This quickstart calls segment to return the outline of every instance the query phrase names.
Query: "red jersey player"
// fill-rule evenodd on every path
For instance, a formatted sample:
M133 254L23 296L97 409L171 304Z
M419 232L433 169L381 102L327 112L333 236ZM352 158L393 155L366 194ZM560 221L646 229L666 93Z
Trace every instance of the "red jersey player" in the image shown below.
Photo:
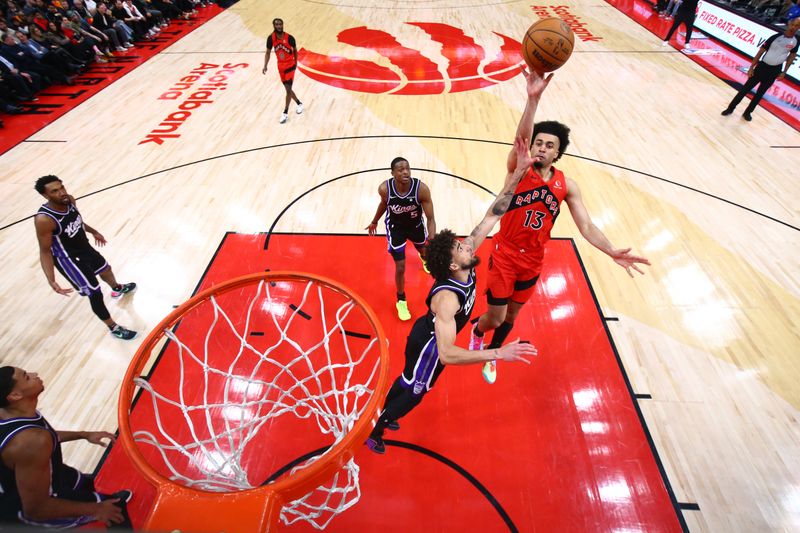
M286 92L284 109L279 122L283 124L288 120L288 108L292 98L296 103L296 113L301 114L304 108L302 103L293 91L292 86L297 64L297 48L295 38L291 35L283 31L283 20L277 17L273 21L274 32L268 37L266 45L265 63L261 74L266 74L271 52L274 48L277 58L279 75Z
M631 248L616 248L593 222L583 203L578 184L551 165L562 156L569 142L569 128L559 122L549 121L532 124L537 102L533 94L538 74L526 74L528 100L516 132L516 136L531 140L531 155L535 162L518 184L508 212L502 217L500 231L494 236L494 248L490 257L487 296L488 310L479 319L472 331L469 349L482 350L484 333L495 329L489 349L499 348L507 337L521 308L530 297L542 268L545 245L550 238L551 229L561 209L562 202L566 201L573 219L582 236L593 245L608 255L633 277L632 269L643 274L637 263L650 265L648 259L631 254ZM494 361L484 364L483 375L487 382L494 383L496 376ZM507 158L507 169L510 174L516 166L516 155L513 149Z

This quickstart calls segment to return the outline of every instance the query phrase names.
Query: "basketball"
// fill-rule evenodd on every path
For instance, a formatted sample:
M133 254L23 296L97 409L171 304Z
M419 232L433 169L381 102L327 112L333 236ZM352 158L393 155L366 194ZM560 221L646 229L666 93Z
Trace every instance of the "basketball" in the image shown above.
M522 54L529 68L540 73L551 72L561 67L570 58L574 44L574 34L566 22L558 18L551 17L538 20L526 32L522 45Z

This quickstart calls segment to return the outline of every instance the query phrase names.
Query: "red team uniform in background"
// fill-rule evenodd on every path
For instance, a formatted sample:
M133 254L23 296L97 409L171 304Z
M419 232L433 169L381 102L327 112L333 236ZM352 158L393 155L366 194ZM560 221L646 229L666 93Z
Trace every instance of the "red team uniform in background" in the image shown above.
M294 37L284 31L282 38L278 38L277 32L273 32L269 37L267 41L267 48L275 51L277 57L279 74L282 83L293 81L296 68L295 54L296 44Z
M550 233L567 193L567 185L564 173L552 166L553 174L547 183L531 167L520 181L515 191L508 211L501 219L499 232L492 238L495 245L489 260L489 277L488 281L489 301L491 305L505 305L509 299L522 304L532 295L535 282L542 269L545 245L550 239Z

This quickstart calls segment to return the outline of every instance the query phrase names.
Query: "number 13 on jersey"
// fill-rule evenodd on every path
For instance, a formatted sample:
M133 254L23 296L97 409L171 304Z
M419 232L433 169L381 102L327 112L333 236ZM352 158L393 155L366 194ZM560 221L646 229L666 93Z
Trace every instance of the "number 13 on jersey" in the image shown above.
M546 215L545 212L530 210L525 211L526 216L522 226L529 227L533 229L540 229L543 225L542 221Z

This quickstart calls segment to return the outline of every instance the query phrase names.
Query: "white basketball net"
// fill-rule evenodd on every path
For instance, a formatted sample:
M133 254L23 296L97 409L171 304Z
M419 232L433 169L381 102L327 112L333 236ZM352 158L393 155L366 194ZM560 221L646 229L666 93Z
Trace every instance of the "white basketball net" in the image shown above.
M273 298L274 286L282 284L261 280L244 314L242 302L226 312L213 295L207 302L213 306L213 316L200 348L196 331L191 342L183 342L174 331L164 330L164 334L173 344L170 353L177 357L178 381L165 390L155 390L149 381L137 377L136 382L143 392L140 401L151 398L155 419L148 429L133 431L135 441L155 447L174 481L187 486L209 491L226 492L253 488L262 484L265 479L250 479L244 459L256 453L247 446L263 447L265 437L259 431L269 434L276 420L284 415L315 421L319 432L332 447L344 437L364 411L376 385L380 360L378 339L374 331L368 331L370 339L361 338L357 353L351 352L345 323L351 315L366 314L349 298L331 313L326 315L324 293L334 292L315 281L294 281L288 283L305 283L301 301L291 311L285 301ZM333 478L305 496L286 505L281 512L281 520L286 524L305 519L319 529L325 528L334 516L355 504L360 497L359 468L352 459ZM248 339L254 310L267 318L257 327L272 329L267 349L256 349ZM310 314L319 319L303 327L304 341L293 340L287 333L297 321L306 321ZM224 327L233 341L224 346L225 354L214 353L213 337ZM304 460L292 467L291 473L307 467L325 455L321 454ZM280 309L283 314L270 311Z

